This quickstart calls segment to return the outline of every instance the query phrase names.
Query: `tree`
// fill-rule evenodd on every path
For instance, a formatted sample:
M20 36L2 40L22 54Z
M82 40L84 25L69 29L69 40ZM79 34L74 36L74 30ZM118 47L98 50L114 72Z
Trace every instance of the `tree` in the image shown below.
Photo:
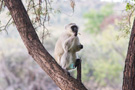
M131 32L130 39L128 49L126 58L125 62L125 66L123 74L123 83L122 90L135 90L135 20L134 18ZM129 26L131 26L130 21L130 20L134 13L135 9L135 5L132 3L127 3L126 7L126 11L128 11L129 15L128 16ZM135 0L131 0L131 1L135 1Z
M26 11L23 5L21 0L4 0L5 3L10 12L11 15L17 28L20 35L29 53L34 59L48 75L53 79L57 86L58 86L63 90L87 90L83 84L79 81L68 75L64 71L55 61L52 56L48 53L41 43L36 33L34 28Z
M124 74L123 81L123 85L122 89L125 90L135 90L135 20L134 18L133 27L132 25L132 30L129 43L128 50L125 62Z

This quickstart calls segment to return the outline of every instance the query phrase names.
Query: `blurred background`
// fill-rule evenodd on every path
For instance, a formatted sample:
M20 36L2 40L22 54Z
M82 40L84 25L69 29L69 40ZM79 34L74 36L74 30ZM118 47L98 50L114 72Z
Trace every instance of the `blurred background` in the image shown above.
M46 25L47 29L48 29L49 33L45 38L43 44L50 54L53 55L55 44L57 40L60 35L65 29L65 25L66 25L72 22L77 24L79 27L79 35L80 41L84 46L83 50L82 50L77 53L82 60L82 79L85 86L90 90L122 90L122 85L123 75L124 63L128 46L129 36L130 30L127 24L126 18L127 12L125 12L126 3L121 0L76 0L75 10L73 12L68 0L56 0L52 2L52 6L57 9L58 9L56 13L50 15L51 19ZM0 90L60 90L51 79L39 66L32 58L28 53L26 48L23 43L14 25L13 25L8 28L8 31L1 31L0 34ZM9 17L6 12L1 12L0 17L1 23L5 24ZM42 31L38 27L37 32L40 38L42 37ZM77 76L75 71L71 73L75 77Z

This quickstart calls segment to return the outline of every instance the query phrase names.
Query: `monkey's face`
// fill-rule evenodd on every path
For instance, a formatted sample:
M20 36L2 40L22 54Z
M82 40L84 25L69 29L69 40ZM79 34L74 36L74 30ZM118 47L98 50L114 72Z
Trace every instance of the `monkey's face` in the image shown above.
M77 36L78 32L78 27L76 25L72 25L74 26L71 26L71 29L75 36Z
M71 35L77 36L78 32L78 27L75 23L71 23L69 24L65 27L68 33Z

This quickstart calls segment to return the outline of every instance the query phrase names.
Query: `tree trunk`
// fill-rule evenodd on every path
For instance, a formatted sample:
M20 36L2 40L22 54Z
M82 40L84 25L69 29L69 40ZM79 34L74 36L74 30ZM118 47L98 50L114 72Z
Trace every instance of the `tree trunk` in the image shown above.
M122 89L125 90L135 90L135 20L134 18L133 27L132 25L132 30L130 38L128 50L127 55L125 62L124 74L123 72L124 75L123 80L123 85Z
M77 80L70 76L66 74L62 68L57 64L53 58L46 50L41 43L37 35L33 26L25 9L23 5L21 0L4 0L5 3L8 8L16 26L23 41L25 45L26 46L29 53L40 66L54 81L58 87L59 86L62 90L87 90L82 83L77 81Z

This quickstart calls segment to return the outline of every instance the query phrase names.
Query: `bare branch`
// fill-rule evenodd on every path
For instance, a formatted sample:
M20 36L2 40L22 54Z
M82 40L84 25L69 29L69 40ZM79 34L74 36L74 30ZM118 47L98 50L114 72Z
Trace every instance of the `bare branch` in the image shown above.
M131 25L131 21L130 20L135 10L135 9L134 7L132 11L131 9L131 14L130 12L128 18L129 24L130 27Z
M3 2L5 1L2 0L1 3L0 8L0 12L2 10Z
M79 82L83 82L81 80L81 60L79 58L79 63L77 67L77 79Z
M72 8L74 13L75 4L75 1L74 0L70 0L70 5Z
M12 20L12 18L9 19L8 22L5 25L0 27L1 32L2 30L5 30L8 35L7 27L12 23L11 20ZM11 23L10 22L11 22Z

